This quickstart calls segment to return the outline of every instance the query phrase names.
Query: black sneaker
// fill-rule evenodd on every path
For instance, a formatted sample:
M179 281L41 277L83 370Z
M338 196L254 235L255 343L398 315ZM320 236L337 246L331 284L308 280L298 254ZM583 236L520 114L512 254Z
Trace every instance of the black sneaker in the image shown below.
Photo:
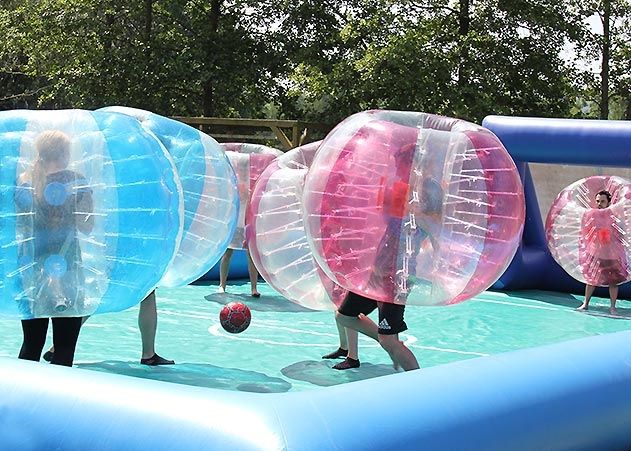
M349 357L348 356L345 360L333 366L332 368L338 370L344 370L348 369L357 368L360 366L360 361L357 359L353 359Z
M51 350L47 351L43 354L43 359L48 362L51 362L53 358L54 354Z
M338 358L345 357L348 355L348 350L342 349L343 348L338 348L337 350L331 353L322 356L322 359L334 359Z
M142 364L151 366L164 365L171 365L175 363L173 360L169 360L162 357L156 354L155 353L152 357L148 358L141 359L140 362Z

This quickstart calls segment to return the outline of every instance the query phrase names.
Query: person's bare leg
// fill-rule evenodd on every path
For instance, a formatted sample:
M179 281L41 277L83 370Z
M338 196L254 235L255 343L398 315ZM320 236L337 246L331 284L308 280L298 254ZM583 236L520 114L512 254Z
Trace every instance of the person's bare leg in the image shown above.
M594 292L596 287L592 285L586 284L585 291L585 297L584 301L581 306L580 306L576 309L584 311L588 310L589 306L589 303Z
M360 315L357 317L346 316L336 312L336 320L342 325L347 328L350 328L378 341L378 328L377 324L365 315Z
M358 331L348 328L344 328L347 339L348 351L348 357L352 358L359 361L358 354Z
M260 294L257 289L258 271L250 255L249 250L246 249L246 251L248 262L248 269L249 277L251 285L251 295L254 297L260 297Z
M141 334L142 348L142 358L147 359L153 357L155 353L155 340L157 329L157 310L155 292L153 290L140 304L138 318L138 326Z
M220 279L219 292L225 292L226 290L227 280L229 267L230 263L233 253L233 249L227 248L225 252L221 259L220 266Z
M339 341L339 345L338 349L321 357L324 359L336 359L342 357L346 357L348 354L348 342L346 328L341 324L337 318L337 314L335 314L335 322L338 333Z
M358 368L360 365L358 354L358 331L352 328L343 326L338 318L343 317L343 315L336 314L336 323L340 340L340 347L337 352L339 352L346 348L346 357L344 361L333 366L332 368L338 370L344 370L354 368ZM364 325L365 328L371 329L370 325ZM361 314L359 319L361 325L361 317L366 317ZM372 322L369 318L368 321Z
M379 334L378 340L383 349L388 353L394 364L395 368L399 367L406 371L419 369L418 361L410 349L405 346L402 341L399 340L398 335L389 335Z
M346 350L348 353L348 342L347 329L337 321L337 318L335 318L336 327L338 332L339 340L339 345L340 349Z
M610 303L610 312L612 315L616 315L618 313L616 308L616 304L618 295L618 286L616 285L609 285Z
M174 364L174 361L166 359L158 355L155 351L155 340L157 329L157 311L155 291L154 289L140 304L138 318L138 324L141 335L142 347L142 355L140 363L151 366L162 365L167 365Z
M157 311L155 291L154 289L140 304L138 318L138 324L141 335L142 347L142 351L141 364L153 366L160 365L168 365L173 364L176 362L164 358L158 355L155 351L155 341L157 329Z
M344 355L346 355L358 361L358 332L353 329L344 327L336 318L336 326L338 331L339 341L339 350L346 351Z

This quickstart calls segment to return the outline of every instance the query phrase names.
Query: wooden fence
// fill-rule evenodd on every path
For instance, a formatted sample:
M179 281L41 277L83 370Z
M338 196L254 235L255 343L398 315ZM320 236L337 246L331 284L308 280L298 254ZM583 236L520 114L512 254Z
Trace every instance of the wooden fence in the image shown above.
M225 118L207 117L188 117L176 116L172 118L193 126L208 134L220 142L261 142L284 150L288 150L305 143L322 139L334 126L321 123L308 122L292 120L260 119ZM281 146L274 146L277 142Z

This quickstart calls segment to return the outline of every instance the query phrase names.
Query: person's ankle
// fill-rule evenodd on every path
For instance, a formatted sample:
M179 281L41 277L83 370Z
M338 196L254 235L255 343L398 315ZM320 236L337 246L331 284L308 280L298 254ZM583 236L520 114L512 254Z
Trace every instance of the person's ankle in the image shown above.
M348 353L348 350L341 347L337 347L339 348L337 350L323 356L321 357L324 359L334 359L342 357L347 357Z
M343 361L333 366L332 368L338 370L344 370L349 369L356 368L360 367L360 363L359 359L354 359L350 357L345 357L347 358Z
M147 358L141 358L141 359L140 363L146 365L152 366L165 365L171 365L175 363L173 360L163 358L156 353L153 354L153 355Z

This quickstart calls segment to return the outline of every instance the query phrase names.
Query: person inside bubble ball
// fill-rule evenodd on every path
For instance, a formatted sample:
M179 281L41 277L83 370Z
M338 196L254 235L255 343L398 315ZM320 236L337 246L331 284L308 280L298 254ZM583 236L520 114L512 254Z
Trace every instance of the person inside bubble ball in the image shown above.
M385 155L386 166L393 170L383 172L393 174L380 180L381 189L379 199L387 222L383 235L376 249L375 263L369 284L383 287L388 293L391 302L380 302L350 291L336 312L336 320L338 328L342 327L355 330L376 340L389 355L395 369L412 370L419 369L418 361L412 352L399 338L399 333L408 329L404 319L405 304L394 302L399 298L394 277L396 271L399 245L407 239L406 234L401 233L408 204L410 185L407 180L412 164L416 141L399 146L395 153L388 151ZM345 361L335 366L358 367L360 362L348 357ZM376 309L378 310L378 326L367 315ZM413 232L412 241L418 241L417 237L425 234L424 230L418 229Z
M394 368L407 371L419 369L418 361L412 352L399 338L399 333L408 329L404 319L405 304L390 302L380 302L350 291L336 312L336 322L339 327L355 330L376 340L391 358ZM374 271L371 283L388 287L389 295L393 302L397 297L396 282L391 278L395 272L398 243L405 237L397 235L401 229L402 218L397 215L390 217L383 237L377 248L375 261L379 262ZM337 365L337 369L345 369L359 366L359 360L355 360L349 356L345 361ZM378 325L367 316L376 309L378 310Z
M624 277L618 269L619 263L617 259L607 259L601 256L597 257L599 267L603 272L608 274L608 279L613 283L609 283L610 307L610 312L613 316L617 314L616 304L618 295L618 284L624 281ZM596 204L598 209L605 209L609 207L611 203L612 197L611 193L606 190L600 190L595 197ZM596 287L586 283L584 303L576 309L582 311L588 311L589 304ZM617 278L621 280L618 283Z
M79 264L81 259L79 246L73 226L76 221L76 229L86 234L90 232L93 225L92 206L92 193L82 175L66 169L69 161L70 139L60 131L43 132L36 141L38 158L31 173L22 174L19 179L16 200L23 210L30 209L31 201L30 179L33 179L35 198L35 249L43 247L37 243L46 242L48 247L53 250L57 247L64 249L68 269L58 285L66 290L74 286L81 287L83 280L83 275ZM77 318L53 318L53 346L42 356L47 362L71 366L80 328L89 317L85 316ZM157 313L155 291L152 291L140 304L138 322L142 344L141 363L152 366L174 364L173 360L163 358L155 352L155 340L157 328ZM45 342L48 318L22 321L25 332L25 343L19 357L38 361ZM54 193L55 181L62 180L74 191L61 206L51 207L42 197L41 192ZM48 278L51 288L55 286L56 278ZM54 225L57 221L62 223L59 227ZM56 322L63 325L56 327ZM42 255L50 255L49 251Z
M31 228L32 242L23 244L19 252L22 259L31 259L34 263L29 282L34 283L30 313L37 310L62 312L82 303L84 278L81 268L81 252L77 232L88 234L92 231L94 221L92 192L87 181L83 175L68 169L70 157L71 139L58 129L41 132L35 139L36 159L31 170L22 173L18 178L15 196L16 210L27 214L20 216L21 227ZM53 341L57 351L50 363L72 367L77 342L83 318L79 316L52 317ZM23 341L19 354L20 359L39 361L45 342L50 317L22 319Z

